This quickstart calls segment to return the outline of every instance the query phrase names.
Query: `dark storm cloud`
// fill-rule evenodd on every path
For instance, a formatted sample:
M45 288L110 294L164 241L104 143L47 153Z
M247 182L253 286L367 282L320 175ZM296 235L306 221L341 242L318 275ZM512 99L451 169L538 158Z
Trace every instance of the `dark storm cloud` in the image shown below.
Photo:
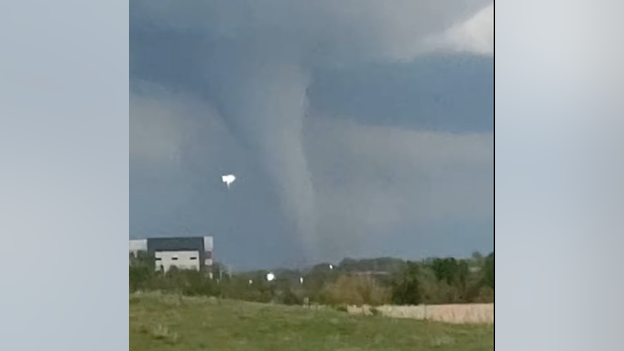
M248 207L250 195L258 193L249 187L246 195L218 194L217 173L235 168L242 173L242 185L254 183L272 191L274 198L265 193L270 203L281 210L276 213L266 212L264 218L286 217L286 224L273 230L295 234L308 258L320 257L333 237L319 232L330 233L340 226L332 225L317 216L317 211L325 212L328 196L325 163L316 161L311 165L307 155L313 155L315 146L304 138L306 121L338 114L370 121L371 115L362 115L318 93L329 80L323 80L323 72L357 66L363 67L372 62L407 61L428 50L425 39L470 17L488 1L328 1L295 1L277 0L255 1L148 1L132 0L130 6L130 48L131 82L147 81L163 87L170 97L154 97L135 88L135 103L142 108L131 114L132 152L136 154L135 184L145 184L147 154L161 155L160 167L169 167L171 175L154 183L154 187L166 184L180 189L163 198L179 205L163 204L159 213L166 213L168 208L178 209L160 221L162 228L203 227L208 222L201 218L202 208L223 208L234 199L240 200L239 209ZM396 107L396 100L378 99L380 108L362 107L374 114L386 112L381 118L404 117ZM357 174L346 172L364 182L378 177L364 167ZM374 221L374 214L383 212L382 207L354 210L368 214L367 221ZM355 201L372 201L372 196L354 197L344 193L345 204ZM401 199L389 201L403 208L408 206L410 195ZM357 138L347 141L336 135L335 144L364 142ZM135 198L142 203L150 191L144 187ZM411 162L409 153L396 156L398 162ZM317 130L312 139L325 140L325 132ZM371 163L382 161L374 155L379 150L371 150ZM150 211L143 210L142 220L151 221ZM395 188L414 184L394 183L395 191L386 193L399 195ZM224 231L241 232L249 229L228 227ZM322 101L330 101L336 110L326 109ZM375 131L383 136L393 132L382 128ZM353 219L353 230L361 230L358 219ZM219 212L233 220L238 217L230 212ZM362 155L346 153L343 158L357 158ZM379 198L385 193L373 185ZM395 90L404 88L390 83L388 87ZM256 231L257 235L268 239L265 233ZM366 83L384 80L374 77ZM429 147L426 142L412 146ZM422 121L432 116L416 116ZM255 216L259 221L271 226L259 216ZM427 108L417 112L427 115ZM343 133L356 133L346 128ZM364 91L361 96L374 95ZM404 105L403 112L412 108ZM424 126L416 123L411 128ZM467 123L462 128L470 131ZM390 173L395 163L390 162ZM213 198L208 200L197 194Z

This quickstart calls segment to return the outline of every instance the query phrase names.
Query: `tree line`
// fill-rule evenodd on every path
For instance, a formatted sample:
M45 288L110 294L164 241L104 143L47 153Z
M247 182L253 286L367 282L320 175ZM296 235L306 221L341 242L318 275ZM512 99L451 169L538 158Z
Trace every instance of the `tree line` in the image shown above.
M470 259L434 258L418 261L409 261L393 258L383 258L359 260L345 259L337 265L323 263L304 270L285 269L273 271L276 278L269 282L266 278L267 271L253 271L230 274L223 274L223 266L214 264L211 280L205 272L172 269L166 273L155 270L154 258L144 252L136 256L131 254L129 270L130 292L155 290L190 295L202 295L259 302L274 302L288 304L301 304L305 302L335 305L372 305L395 304L403 305L465 303L489 303L494 301L494 253L484 256L476 252Z

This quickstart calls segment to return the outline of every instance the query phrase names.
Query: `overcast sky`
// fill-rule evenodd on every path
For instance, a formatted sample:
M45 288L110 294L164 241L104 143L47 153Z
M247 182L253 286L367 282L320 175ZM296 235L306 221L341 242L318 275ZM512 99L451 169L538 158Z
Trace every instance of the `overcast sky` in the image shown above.
M475 250L486 252L493 249L493 76L492 37L493 4L480 0L363 0L163 1L130 1L130 237L137 238L158 236L211 235L215 237L215 258L240 268L300 264L351 257L395 256L409 258L452 255L465 257ZM236 173L237 180L228 191L221 181L221 174Z

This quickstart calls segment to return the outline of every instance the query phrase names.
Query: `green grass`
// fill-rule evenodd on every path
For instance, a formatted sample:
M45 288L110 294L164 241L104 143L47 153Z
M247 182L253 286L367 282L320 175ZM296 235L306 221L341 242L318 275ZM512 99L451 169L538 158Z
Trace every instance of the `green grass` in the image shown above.
M131 295L129 302L130 328L130 351L193 351L200 350L223 351L351 351L362 350L397 351L406 350L477 351L494 349L493 326L455 325L423 321L385 318L380 316L354 316L327 308L319 309L307 309L297 306L265 305L245 302L155 294Z

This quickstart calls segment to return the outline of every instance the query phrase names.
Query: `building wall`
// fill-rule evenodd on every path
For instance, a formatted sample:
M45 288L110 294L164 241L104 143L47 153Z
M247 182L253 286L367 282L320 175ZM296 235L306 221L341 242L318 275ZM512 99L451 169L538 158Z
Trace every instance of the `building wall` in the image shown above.
M209 236L205 236L207 237L203 237L204 247L205 250L208 251L212 252L214 243L213 242L213 237Z
M204 268L211 269L213 262L213 238L209 236L204 237L184 237L154 238L134 240L130 240L129 248L131 253L136 253L140 251L145 251L154 254L156 260L156 269L160 271L161 267L167 272L171 266L175 266L181 269L200 269Z
M139 251L147 251L148 248L147 239L140 239L136 240L130 240L129 243L129 250L130 252L135 253Z
M136 255L140 252L141 252L147 251L147 239L139 239L137 240L130 240L129 243L129 253ZM130 261L129 264L132 264L132 261L129 256Z
M170 270L174 266L180 269L185 269L200 270L201 255L199 251L165 251L161 252L155 252L156 264L156 269L158 270L162 269L166 272Z
M203 238L204 246L204 254L203 252L204 265L207 267L212 267L213 265L213 256L212 258L213 250L213 237L207 236Z

